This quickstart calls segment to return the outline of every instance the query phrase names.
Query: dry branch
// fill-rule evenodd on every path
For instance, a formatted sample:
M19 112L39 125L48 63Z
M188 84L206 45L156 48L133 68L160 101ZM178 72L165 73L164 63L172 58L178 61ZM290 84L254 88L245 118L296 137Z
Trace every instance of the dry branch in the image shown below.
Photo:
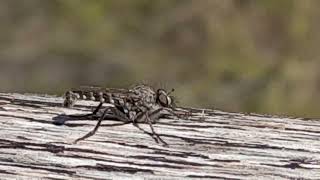
M166 147L159 145L149 136L130 124L119 126L111 126L119 122L105 120L96 135L76 144L70 144L73 140L85 134L94 127L95 121L91 120L71 121L62 126L53 125L53 119L61 118L60 114L86 114L98 103L87 101L78 101L74 109L61 108L62 97L0 93L0 179L14 179L18 177L27 178L46 178L59 179L82 178L98 179L113 178L178 178L201 178L268 179L320 179L320 121L315 119L289 118L250 114L232 113L215 110L187 109L192 112L188 119L162 119L154 125L155 129L170 146ZM144 124L140 126L150 132L148 125Z

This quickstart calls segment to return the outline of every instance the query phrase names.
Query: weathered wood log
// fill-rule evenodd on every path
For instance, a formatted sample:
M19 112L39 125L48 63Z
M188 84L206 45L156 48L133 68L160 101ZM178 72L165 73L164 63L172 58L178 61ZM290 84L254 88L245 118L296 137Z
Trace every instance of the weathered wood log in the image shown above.
M91 120L71 121L61 126L53 124L54 119L59 118L61 114L85 114L91 112L91 108L97 105L97 102L79 101L73 109L68 109L61 106L63 99L59 97L0 93L0 179L31 178L65 179L76 178L104 179L109 178L170 178L205 178L266 179L320 179L320 121L316 119L291 118L252 114L232 113L215 110L203 109L188 109L191 113L188 119L169 118L160 120L153 127L169 145L168 147L158 144L149 136L130 124L119 126L112 126L116 121L107 120L103 121L103 125L95 135L77 144L70 143L90 131L97 121ZM148 125L142 124L143 129L150 131Z

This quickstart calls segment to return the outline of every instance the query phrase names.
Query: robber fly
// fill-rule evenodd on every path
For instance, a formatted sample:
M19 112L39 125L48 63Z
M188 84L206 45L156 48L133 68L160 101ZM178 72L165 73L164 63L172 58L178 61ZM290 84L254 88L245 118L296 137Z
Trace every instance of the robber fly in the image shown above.
M63 105L66 107L72 107L78 99L83 99L99 101L100 103L93 112L94 113L89 114L91 117L96 116L98 121L94 129L82 137L75 140L75 143L85 139L95 134L101 124L102 120L109 118L120 120L125 124L130 123L139 128L138 123L148 123L152 132L153 133L147 133L154 138L157 143L159 139L164 145L167 145L154 130L152 124L156 122L161 117L165 115L172 115L179 117L174 111L176 107L173 96L169 95L175 90L168 92L163 89L159 89L155 90L151 87L146 85L139 85L129 89L99 88L101 87L84 87L66 92ZM114 106L102 107L103 103L108 103Z

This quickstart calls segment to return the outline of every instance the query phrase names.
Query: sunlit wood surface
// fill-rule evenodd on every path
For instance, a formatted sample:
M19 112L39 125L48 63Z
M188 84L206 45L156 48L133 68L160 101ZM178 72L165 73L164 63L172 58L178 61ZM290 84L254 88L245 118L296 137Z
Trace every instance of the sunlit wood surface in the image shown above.
M252 114L233 113L204 109L188 109L191 113L189 118L183 119L172 118L162 119L153 127L169 145L168 147L158 144L148 135L130 124L119 126L109 126L119 122L108 120L103 121L103 125L95 135L77 144L71 142L89 132L94 126L96 121L91 120L71 121L61 126L53 124L53 119L57 119L63 114L87 114L98 103L87 101L78 101L73 110L61 107L63 99L59 97L39 95L6 94L0 92L0 179L34 178L59 179L99 179L144 178L148 179L159 178L170 179L203 178L263 179L294 179L298 178L313 179L320 179L320 121L316 119L291 118ZM142 128L150 132L149 126L141 123Z

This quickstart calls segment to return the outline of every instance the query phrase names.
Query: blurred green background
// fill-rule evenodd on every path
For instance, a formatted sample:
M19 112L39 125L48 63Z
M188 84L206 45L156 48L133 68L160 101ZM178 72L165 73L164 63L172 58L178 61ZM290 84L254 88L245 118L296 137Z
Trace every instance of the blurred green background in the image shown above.
M0 92L30 92L62 95L68 88L84 85L95 85L107 87L128 87L137 83L148 83L157 87L174 88L181 106L215 108L231 111L253 112L311 117L319 117L320 66L320 10L320 1L314 0L163 0L22 0L0 0Z

